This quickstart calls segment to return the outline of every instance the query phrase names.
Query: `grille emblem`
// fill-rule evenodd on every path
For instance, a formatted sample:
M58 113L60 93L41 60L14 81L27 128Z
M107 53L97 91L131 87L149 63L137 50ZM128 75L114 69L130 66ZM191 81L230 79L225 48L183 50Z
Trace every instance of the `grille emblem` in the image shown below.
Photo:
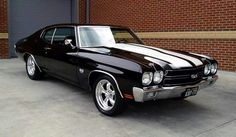
M197 78L198 76L198 74L192 74L191 77L193 79Z

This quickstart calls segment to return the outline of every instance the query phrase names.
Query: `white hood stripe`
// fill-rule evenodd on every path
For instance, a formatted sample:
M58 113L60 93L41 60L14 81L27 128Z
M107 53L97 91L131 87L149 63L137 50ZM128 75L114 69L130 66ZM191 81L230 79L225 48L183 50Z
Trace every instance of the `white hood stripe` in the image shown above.
M117 44L111 47L114 48L127 51L136 53L148 56L162 60L172 63L170 65L174 68L188 67L192 67L192 65L190 63L183 59L166 54L160 52L153 49L143 47L139 46L136 46L128 44Z
M190 52L190 54L198 56L212 60L213 58L205 55L194 53Z
M198 59L190 56L175 52L166 50L159 48L147 46L139 44L136 45L141 46L149 48L160 51L161 52L175 56L182 58L191 62L196 66L198 66L203 65L202 61L201 61Z
M183 58L192 62L197 66L203 65L203 64L199 59L186 55L179 53L166 50L158 48L156 48L157 50L170 54L181 57L182 58Z

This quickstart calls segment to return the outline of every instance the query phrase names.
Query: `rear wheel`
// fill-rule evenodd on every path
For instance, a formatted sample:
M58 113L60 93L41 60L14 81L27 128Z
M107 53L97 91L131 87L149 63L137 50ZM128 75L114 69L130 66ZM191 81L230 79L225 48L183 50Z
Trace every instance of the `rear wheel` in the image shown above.
M93 87L93 98L96 106L99 111L104 114L109 116L113 116L123 112L124 108L125 108L125 104L118 91L115 82L110 77L106 76L101 76L94 82Z
M32 56L28 56L26 60L26 71L29 78L33 80L37 80L42 78L43 76L43 72L40 72L39 68L37 66L33 57Z

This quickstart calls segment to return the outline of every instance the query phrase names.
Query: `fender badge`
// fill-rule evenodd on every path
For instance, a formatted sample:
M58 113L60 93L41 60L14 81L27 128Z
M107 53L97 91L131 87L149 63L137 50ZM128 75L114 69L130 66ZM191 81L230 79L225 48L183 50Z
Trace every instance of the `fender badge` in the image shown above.
M80 73L84 73L84 69L81 69L80 67L79 71Z

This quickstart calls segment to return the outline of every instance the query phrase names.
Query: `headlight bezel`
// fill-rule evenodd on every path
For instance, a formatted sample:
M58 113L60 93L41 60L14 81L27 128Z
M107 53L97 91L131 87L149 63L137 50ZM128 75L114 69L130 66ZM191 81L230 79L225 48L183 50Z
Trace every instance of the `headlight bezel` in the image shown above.
M216 63L215 63L211 64L210 74L211 73L212 74L216 74L218 68L218 64Z
M209 75L211 71L211 65L210 64L206 64L204 67L204 75Z
M142 84L145 86L147 86L151 84L153 80L153 72L144 72L142 76ZM149 81L145 82L144 81L144 77L147 77L148 77ZM148 78L146 78L146 79L147 79Z
M155 71L153 75L153 82L156 84L158 84L162 82L164 76L164 72L161 70L157 71ZM156 80L154 79L158 76L155 75L159 75L160 76L158 80Z

